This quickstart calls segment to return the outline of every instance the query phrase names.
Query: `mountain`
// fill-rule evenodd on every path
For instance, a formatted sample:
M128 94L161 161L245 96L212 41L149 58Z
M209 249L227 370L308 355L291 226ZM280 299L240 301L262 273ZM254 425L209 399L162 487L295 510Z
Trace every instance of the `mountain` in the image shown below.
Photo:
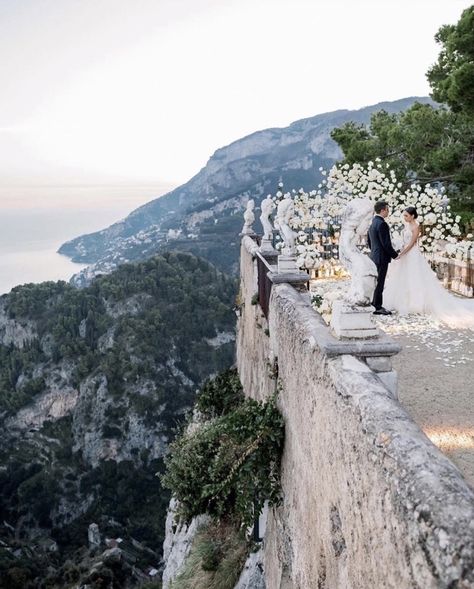
M282 180L286 188L313 188L320 180L319 167L329 168L342 155L337 145L330 137L331 130L349 121L367 124L374 112L384 109L388 112L398 112L406 109L416 102L433 102L428 98L411 97L391 102L384 102L357 110L340 110L297 121L285 128L272 128L256 132L216 151L202 170L188 182L165 195L137 209L124 219L101 231L76 238L62 245L59 252L70 257L75 261L93 265L75 277L76 284L87 284L94 275L107 272L125 261L144 259L165 248L192 252L205 258L226 272L237 273L238 234L243 224L242 212L248 199L252 198L259 202L269 192L275 191L278 182Z
M189 254L172 252L153 257L142 263L124 264L107 276L98 278L88 287L80 290L62 281L20 286L0 298L0 589L54 588L84 585L95 587L131 587L147 578L147 571L156 569L160 561L168 496L155 473L162 471L164 454L187 410L192 406L196 390L206 379L233 364L235 315L233 311L236 283L208 263Z

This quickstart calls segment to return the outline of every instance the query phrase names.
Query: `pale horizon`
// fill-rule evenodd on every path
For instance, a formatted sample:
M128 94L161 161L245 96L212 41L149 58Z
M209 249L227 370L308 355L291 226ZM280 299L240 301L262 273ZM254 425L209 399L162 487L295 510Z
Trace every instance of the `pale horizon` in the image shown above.
M172 186L185 182L202 169L215 150L257 131L272 127L284 127L297 120L341 109L354 110L380 102L430 94L425 74L440 52L433 37L441 25L456 22L471 2L460 0L426 2L422 0L378 2L374 0L295 1L177 0L99 0L79 3L68 0L23 1L4 0L0 5L0 75L4 82L0 99L0 185L59 184L132 184Z

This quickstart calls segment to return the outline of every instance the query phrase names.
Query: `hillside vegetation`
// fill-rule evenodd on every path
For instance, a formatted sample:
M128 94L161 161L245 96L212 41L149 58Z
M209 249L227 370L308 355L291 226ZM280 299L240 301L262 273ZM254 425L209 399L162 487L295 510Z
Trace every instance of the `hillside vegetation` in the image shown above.
M90 287L79 290L63 282L20 286L0 299L0 418L1 423L0 488L0 588L67 587L67 580L87 579L95 588L93 559L87 545L88 524L98 523L102 537L123 539L139 572L159 564L169 492L163 490L156 474L163 471L163 457L176 428L194 401L195 391L210 376L231 365L233 358L235 282L204 261L188 254L167 253L138 264L125 264L110 275L97 278ZM103 575L112 575L116 587L135 578L129 562L104 567Z

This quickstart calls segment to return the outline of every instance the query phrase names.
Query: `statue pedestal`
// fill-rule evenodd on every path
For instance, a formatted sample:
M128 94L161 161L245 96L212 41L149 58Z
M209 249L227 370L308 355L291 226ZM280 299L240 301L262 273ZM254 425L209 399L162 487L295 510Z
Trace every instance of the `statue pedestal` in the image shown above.
M278 273L299 273L299 269L296 263L296 258L294 255L290 255L282 253L278 257Z
M331 323L331 327L338 338L350 338L363 339L376 337L380 335L380 331L373 322L373 306L365 307L351 305L343 301L334 301Z
M307 287L309 280L309 274L299 269L296 263L296 256L287 253L283 253L278 256L277 265L277 272L270 272L268 275L273 284L284 283L288 283L295 287L299 291L307 292Z
M278 255L278 251L273 247L272 240L270 239L262 238L261 242L260 251L263 255L267 254L273 257Z

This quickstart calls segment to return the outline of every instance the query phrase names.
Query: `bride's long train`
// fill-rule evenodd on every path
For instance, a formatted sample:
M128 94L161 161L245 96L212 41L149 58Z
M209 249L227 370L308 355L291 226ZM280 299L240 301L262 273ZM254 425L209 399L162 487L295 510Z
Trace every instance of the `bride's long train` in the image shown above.
M383 296L384 306L388 309L397 311L401 315L417 313L429 315L441 321L454 328L469 328L474 329L474 300L466 300L459 298L447 291L438 279L436 275L416 244L408 253L390 264Z

